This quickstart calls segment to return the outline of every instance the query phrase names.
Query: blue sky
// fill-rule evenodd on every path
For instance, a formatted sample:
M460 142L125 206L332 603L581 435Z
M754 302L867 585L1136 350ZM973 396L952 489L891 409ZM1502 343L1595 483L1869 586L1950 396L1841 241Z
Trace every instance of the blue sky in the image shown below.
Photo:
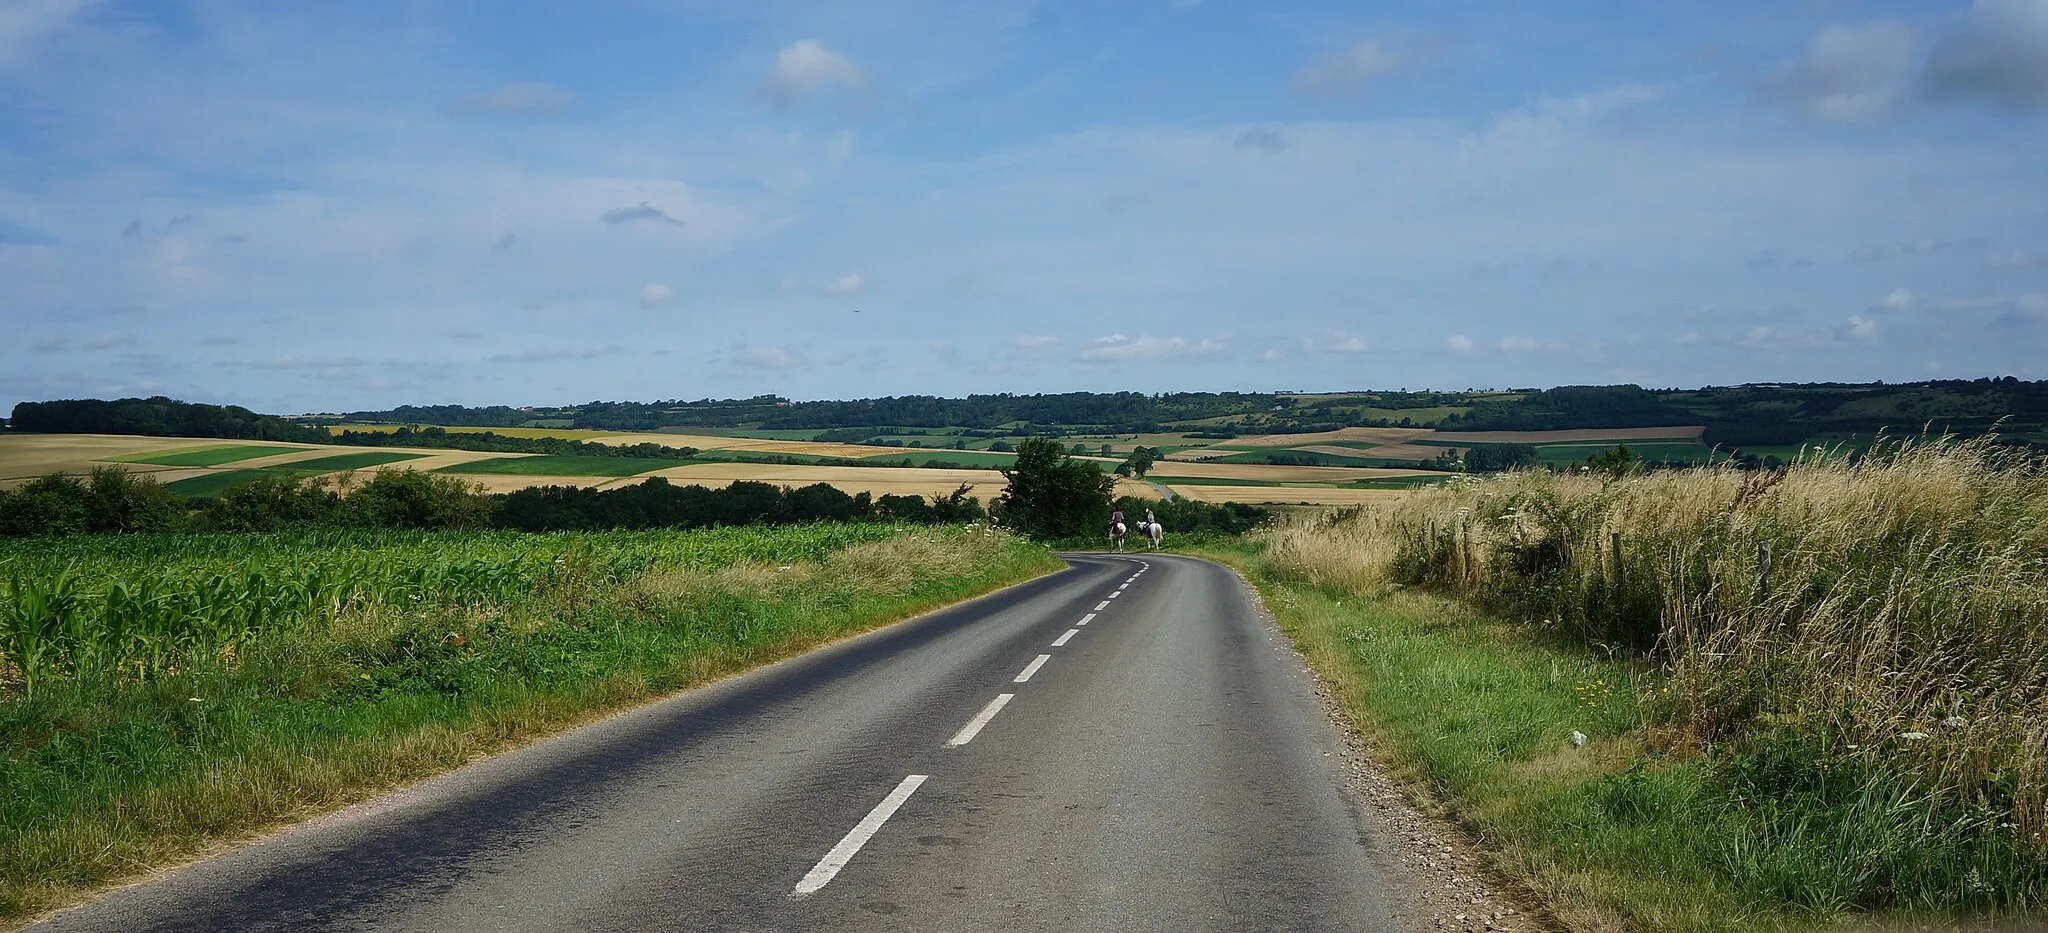
M437 402L531 404L779 393L799 398L1012 391L1441 388L1631 382L1650 385L2048 375L2048 0L1659 4L1139 2L440 2L259 3L0 0L0 407L24 399L158 393L290 413Z

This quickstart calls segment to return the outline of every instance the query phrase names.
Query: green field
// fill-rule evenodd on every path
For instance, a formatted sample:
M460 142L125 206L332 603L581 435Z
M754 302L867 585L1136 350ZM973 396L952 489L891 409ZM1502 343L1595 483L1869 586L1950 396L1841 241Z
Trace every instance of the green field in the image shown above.
M209 467L254 458L299 451L305 448L264 445L222 445L149 452L107 459L111 462L145 463L164 466Z
M273 471L312 474L319 474L362 469L424 457L424 454L384 451L367 451L354 453L341 454L278 465L269 469Z
M1426 476L1402 476L1373 478L1354 480L1349 486L1356 488L1381 489L1408 489L1443 483L1451 478L1451 474Z
M181 498L204 498L217 496L231 488L267 476L291 475L271 470L224 470L170 482L164 487Z
M1245 452L1208 460L1204 462L1224 464L1266 464L1268 455L1302 458L1304 465L1361 467L1372 468L1413 466L1415 460L1395 460L1384 458L1356 457L1297 451L1290 448L1247 448Z
M1218 486L1258 487L1265 488L1290 487L1313 488L1338 488L1338 484L1305 482L1280 482L1252 479L1213 477L1183 477L1155 474L1150 474L1143 479L1150 482L1175 485Z
M1642 443L1627 443L1629 450L1645 460L1658 461L1702 463L1729 459L1725 453L1714 451L1698 442L1683 442L1665 443L1646 442ZM1546 465L1563 465L1613 450L1621 442L1611 443L1545 445L1537 447L1539 462Z
M624 477L701 461L657 458L580 456L576 455L536 455L492 458L444 467L438 473L561 476L593 476Z

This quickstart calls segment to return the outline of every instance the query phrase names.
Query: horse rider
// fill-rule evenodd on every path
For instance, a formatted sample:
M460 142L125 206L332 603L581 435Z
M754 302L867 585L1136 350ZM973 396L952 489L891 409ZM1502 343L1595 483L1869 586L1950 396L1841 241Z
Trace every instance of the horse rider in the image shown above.
M1158 524L1152 509L1147 508L1145 518L1145 528L1149 534L1149 527Z
M1117 525L1124 522L1124 516L1120 507L1114 507L1108 523L1108 531L1113 534Z

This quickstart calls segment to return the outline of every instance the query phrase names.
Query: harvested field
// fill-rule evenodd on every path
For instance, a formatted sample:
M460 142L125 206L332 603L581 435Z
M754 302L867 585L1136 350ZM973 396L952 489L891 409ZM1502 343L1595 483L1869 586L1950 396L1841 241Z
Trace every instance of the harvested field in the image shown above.
M1350 505L1393 501L1411 494L1409 490L1388 489L1314 487L1170 485L1175 494L1192 500L1208 502L1237 502L1251 504L1280 504L1303 503L1315 505Z
M1426 440L1450 443L1512 443L1533 445L1662 439L1669 440L1698 440L1704 432L1704 426L1673 426L1650 428L1535 431L1439 432L1431 432Z
M294 452L300 448L266 445L229 444L225 445L178 448L125 455L113 459L125 463L144 463L165 466L192 467L210 467L284 453Z
M590 438L593 442L609 444L625 444L651 443L674 447L685 446L706 450L728 450L773 454L778 453L858 459L889 452L894 449L860 445L760 438L668 433L619 433Z
M111 458L169 450L222 446L218 438L195 439L110 435L73 434L0 434L0 484L12 486L36 477L53 473L85 474L96 467L106 466ZM114 465L131 472L161 473L173 468L155 464L119 463Z
M302 460L293 460L272 468L287 471L296 471L317 474L358 470L422 458L425 454L390 451L364 451L325 456Z
M526 488L540 486L598 487L609 488L615 485L628 485L642 481L643 477L608 477L500 474L444 474L453 476L474 487L478 487L489 493L504 493Z
M1235 479L1270 482L1305 482L1343 484L1354 480L1413 475L1441 475L1418 470L1389 468L1291 466L1252 464L1227 464L1169 461L1156 465L1150 478L1156 481L1171 484L1176 477ZM1431 455L1441 452L1442 448L1435 448Z
M614 477L630 476L683 465L684 461L658 458L581 456L577 455L549 455L544 454L500 457L471 461L442 468L437 472L463 474L497 474L527 476L569 476Z

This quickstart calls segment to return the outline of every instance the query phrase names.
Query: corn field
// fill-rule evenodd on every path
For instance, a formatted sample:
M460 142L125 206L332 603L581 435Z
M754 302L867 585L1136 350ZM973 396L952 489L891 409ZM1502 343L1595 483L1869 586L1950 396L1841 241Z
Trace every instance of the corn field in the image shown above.
M208 665L232 665L249 642L284 630L382 606L426 609L485 606L550 596L573 598L577 590L617 586L656 568L685 570L723 567L744 562L813 561L842 548L898 533L890 526L841 524L770 530L757 528L542 535L516 533L330 532L264 535L86 536L0 543L0 701L11 695L30 697L57 678L102 678L116 683L144 681Z

